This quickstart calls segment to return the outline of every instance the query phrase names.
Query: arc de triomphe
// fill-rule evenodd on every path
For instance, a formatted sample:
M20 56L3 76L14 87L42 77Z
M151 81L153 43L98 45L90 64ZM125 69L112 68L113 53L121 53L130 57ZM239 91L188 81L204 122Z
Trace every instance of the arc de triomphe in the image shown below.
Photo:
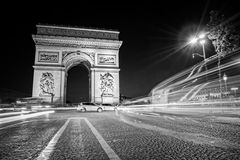
M68 27L49 25L37 25L37 34L31 36L35 43L35 61L34 66L33 89L32 96L44 98L45 101L64 104L66 101L66 95L68 71L73 67L80 64L85 65L89 72L89 98L91 102L100 103L119 103L119 70L119 50L123 42L119 40L119 32L115 31L98 29L92 29L73 27Z

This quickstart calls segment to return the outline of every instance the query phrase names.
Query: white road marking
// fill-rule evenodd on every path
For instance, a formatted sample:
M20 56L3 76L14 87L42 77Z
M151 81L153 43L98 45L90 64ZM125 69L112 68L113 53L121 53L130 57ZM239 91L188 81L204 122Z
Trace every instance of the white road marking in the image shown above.
M63 132L66 128L70 120L68 119L65 123L54 136L48 144L47 146L41 153L36 160L45 160L49 159L50 155L55 148L55 146L56 144Z
M79 120L84 119L87 124L97 139L104 150L108 156L110 160L121 160L118 156L113 150L107 143L100 134L95 128L87 119L88 118L69 118L61 128L55 135L48 144L47 146L41 153L36 160L45 160L49 159L51 153L54 151L55 147L55 146L61 135L63 133L67 126L70 120Z
M108 156L110 160L121 160L118 156L113 150L107 143L97 130L95 128L87 119L88 118L84 118L85 121L89 127L92 131L95 136L104 150Z

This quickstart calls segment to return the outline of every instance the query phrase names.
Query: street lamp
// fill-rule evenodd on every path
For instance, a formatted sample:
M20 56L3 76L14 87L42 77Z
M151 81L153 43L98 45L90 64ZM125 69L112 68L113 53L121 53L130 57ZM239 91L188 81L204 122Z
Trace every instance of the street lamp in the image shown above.
M203 53L203 55L197 53L193 53L192 56L194 59L195 55L197 55L203 58L204 60L205 61L206 61L205 46L205 44L206 40L204 39L206 35L207 34L202 33L200 34L196 37L196 36L190 39L189 43L192 44L196 44L198 42L202 45Z
M227 79L228 79L226 74L224 72L223 79L225 83L225 91L227 91L227 82L226 84Z
M205 62L206 60L205 48L204 43L205 45L205 40L203 39L201 40L200 41L201 46L202 44L203 52L203 56Z
M206 57L205 49L205 45L206 41L205 38L208 33L203 33L203 32L199 34L200 35L194 36L194 37L190 39L189 43L192 44L196 44L198 41L202 46L202 54L194 53L193 52L192 56L194 59L195 55L202 57L204 60L205 71L207 72ZM206 74L206 81L208 81L207 74L206 72L205 76Z

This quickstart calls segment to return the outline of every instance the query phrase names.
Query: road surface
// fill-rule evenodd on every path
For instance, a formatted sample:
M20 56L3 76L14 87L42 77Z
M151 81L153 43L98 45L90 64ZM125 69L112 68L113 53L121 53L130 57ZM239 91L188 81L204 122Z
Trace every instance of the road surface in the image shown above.
M20 115L12 116L16 118L12 121L3 121L5 117L0 119L0 159L8 160L17 159L48 159L52 160L75 159L120 159L124 160L151 159L209 159L224 160L229 159L234 160L240 159L240 115L232 113L187 114L169 113L162 111L125 110L113 111L108 111L100 113L92 112L81 113L74 110L63 110L65 111L46 112L38 115L25 117Z

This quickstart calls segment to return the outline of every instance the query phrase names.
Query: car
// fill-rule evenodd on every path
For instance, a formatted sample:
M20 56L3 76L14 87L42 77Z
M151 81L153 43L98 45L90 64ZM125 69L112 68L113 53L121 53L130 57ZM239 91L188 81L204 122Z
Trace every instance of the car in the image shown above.
M89 111L94 111L101 112L105 110L105 107L101 105L95 104L97 103L87 102L81 102L79 105L78 103L77 110L78 111L84 112Z

